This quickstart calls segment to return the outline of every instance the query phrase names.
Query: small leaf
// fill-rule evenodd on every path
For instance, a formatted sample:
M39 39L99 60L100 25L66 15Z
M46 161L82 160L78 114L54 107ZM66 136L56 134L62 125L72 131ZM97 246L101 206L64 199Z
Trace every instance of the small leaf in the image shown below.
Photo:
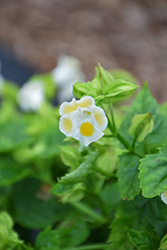
M89 235L89 231L86 223L83 217L80 216L76 214L70 216L65 218L63 222L58 226L57 231L60 241L60 246L62 250L65 247L73 247L78 245L85 241Z
M59 240L59 238L56 231L54 230L49 229L51 228L47 228L47 229L39 234L36 240L35 245L35 250L59 250L58 244Z
M56 185L52 187L51 192L53 195L63 195L69 193L75 188L76 184L66 185L60 184L62 183L57 183Z
M85 156L85 160L83 162L76 170L60 178L60 183L65 184L73 184L81 182L83 182L87 176L90 172L94 162L96 159L98 155L98 151L96 150L92 152L89 155Z

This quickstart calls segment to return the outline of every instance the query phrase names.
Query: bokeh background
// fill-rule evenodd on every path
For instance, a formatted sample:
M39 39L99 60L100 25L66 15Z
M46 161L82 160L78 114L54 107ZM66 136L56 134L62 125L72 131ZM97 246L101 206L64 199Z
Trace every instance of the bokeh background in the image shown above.
M160 103L167 100L167 0L157 0L78 0L0 0L0 58L2 62L2 73L6 74L6 77L15 71L15 80L21 83L33 72L47 72L52 70L56 65L58 57L62 54L71 55L77 57L81 62L88 81L94 77L94 68L98 62L106 69L119 68L123 68L132 72L139 80L141 85L143 81L147 80L154 96Z

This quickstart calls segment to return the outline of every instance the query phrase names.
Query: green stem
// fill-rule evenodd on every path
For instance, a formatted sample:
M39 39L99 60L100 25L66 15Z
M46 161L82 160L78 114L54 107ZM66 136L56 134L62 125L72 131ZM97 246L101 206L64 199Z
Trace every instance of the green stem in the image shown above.
M99 214L95 213L95 211L94 211L89 207L85 204L81 202L70 202L70 204L81 212L89 216L94 220L99 223L103 223L102 224L106 222L106 218Z
M95 249L99 250L103 250L104 248L110 246L107 244L94 244L90 245L87 245L79 247L65 248L61 250L95 250Z
M109 107L111 115L112 122L114 129L114 134L117 133L117 130L114 117L113 111L112 104L109 103Z
M135 144L137 139L137 135L136 135L133 140L132 145L132 149L136 148L135 147Z
M118 132L116 136L119 140L120 140L129 151L141 158L145 157L144 156L141 152L138 151L133 149L131 145L132 144L128 144L130 143L125 140L127 139L124 139Z
M116 174L114 173L109 173L106 171L96 166L93 166L93 169L103 175L107 177L116 177Z

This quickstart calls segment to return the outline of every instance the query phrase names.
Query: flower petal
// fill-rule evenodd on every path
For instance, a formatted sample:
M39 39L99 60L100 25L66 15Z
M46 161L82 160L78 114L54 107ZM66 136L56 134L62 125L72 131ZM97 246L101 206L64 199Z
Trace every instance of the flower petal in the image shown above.
M161 194L161 198L164 203L167 204L167 191L166 191L162 193Z
M59 127L60 131L66 135L67 136L72 136L74 127L73 123L71 118L73 117L69 114L62 116L60 119Z
M98 107L94 106L90 108L93 112L94 113L94 117L96 121L96 125L95 125L97 129L102 131L106 129L108 122L107 118L106 117L105 112L103 111L104 110Z
M95 105L95 103L94 99L90 96L86 96L82 98L80 99L82 100L77 101L78 105L79 106L83 108L85 108Z
M77 111L78 106L76 100L73 98L71 102L65 102L61 104L59 111L60 115L62 116L66 114L74 112L76 109Z

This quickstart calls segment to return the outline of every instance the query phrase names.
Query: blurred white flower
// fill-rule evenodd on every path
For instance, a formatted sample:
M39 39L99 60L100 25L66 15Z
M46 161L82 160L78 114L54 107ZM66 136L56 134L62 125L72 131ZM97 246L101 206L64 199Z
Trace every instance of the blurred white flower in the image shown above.
M163 191L165 192L161 193L161 198L164 203L167 204L167 191Z
M87 146L92 142L99 140L104 134L102 131L107 127L108 121L105 114L103 110L95 105L95 103L94 99L90 96L86 96L86 97L81 98L81 100L77 101L73 98L71 102L64 102L60 107L59 112L61 116L59 126L60 131L66 135L66 136L71 137L80 141L86 146Z
M81 63L77 58L70 56L62 55L64 56L60 56L58 59L57 67L56 68L52 70L53 79L55 83L58 87L58 99L59 103L70 100L73 96L72 91L73 88L72 87L75 82L79 81L84 82L85 80L85 75L82 70L81 67Z
M44 101L44 87L42 83L43 82L37 81L30 81L32 82L28 82L23 85L18 92L17 98L18 102L18 103L20 107L23 111L36 111L41 105Z

